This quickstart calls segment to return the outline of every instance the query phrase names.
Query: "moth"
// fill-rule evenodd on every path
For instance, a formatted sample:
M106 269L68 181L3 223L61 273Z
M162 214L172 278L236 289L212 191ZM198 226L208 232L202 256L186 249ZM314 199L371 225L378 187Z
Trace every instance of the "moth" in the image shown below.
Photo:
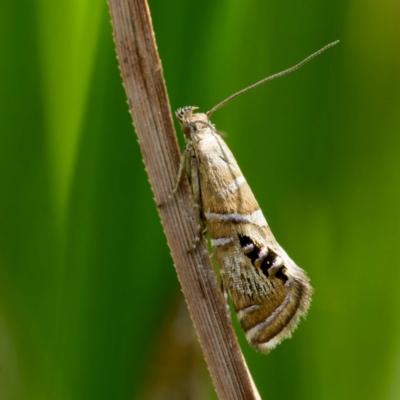
M194 199L199 215L209 234L214 256L218 264L224 290L229 293L240 324L250 345L259 351L266 354L284 339L290 337L301 317L305 316L309 307L313 290L306 274L288 255L275 239L255 197L241 171L233 155L209 119L210 115L233 98L257 86L295 70L336 43L334 42L326 46L290 69L271 76L229 97L206 114L194 112L198 107L188 106L177 110L176 114L187 143L182 156L176 185L168 199L172 197L179 185L183 171L186 169L190 180Z

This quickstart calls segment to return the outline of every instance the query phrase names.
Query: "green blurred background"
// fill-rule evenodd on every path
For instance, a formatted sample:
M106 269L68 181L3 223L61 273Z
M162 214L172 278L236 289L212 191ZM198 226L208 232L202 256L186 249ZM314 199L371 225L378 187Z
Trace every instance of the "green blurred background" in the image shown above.
M400 2L391 0L219 1L151 1L150 6L172 108L197 104L204 112L228 95L268 75L290 67L329 42L340 39L341 43L298 71L235 100L213 116L213 122L228 135L226 139L260 203L277 239L299 265L307 270L315 290L312 307L292 339L285 342L267 356L255 353L236 329L246 358L263 399L385 399L400 400L400 267L398 258L400 211ZM115 57L110 19L105 1L85 0L1 0L0 33L0 400L39 399L216 399L190 324L134 134Z

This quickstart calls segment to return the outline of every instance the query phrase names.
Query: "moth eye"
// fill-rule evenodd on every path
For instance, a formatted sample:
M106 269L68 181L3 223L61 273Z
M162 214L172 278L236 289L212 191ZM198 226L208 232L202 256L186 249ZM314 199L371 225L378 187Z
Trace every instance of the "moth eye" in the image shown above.
M186 136L190 134L191 130L190 125L188 123L184 123L181 128L182 131Z

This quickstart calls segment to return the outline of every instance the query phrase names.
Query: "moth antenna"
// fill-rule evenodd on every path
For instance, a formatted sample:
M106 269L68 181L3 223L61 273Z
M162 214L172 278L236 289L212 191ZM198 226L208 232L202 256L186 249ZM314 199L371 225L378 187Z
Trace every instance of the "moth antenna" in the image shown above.
M301 67L315 57L319 55L326 50L331 47L337 44L339 40L331 43L322 48L316 52L312 54L302 61L294 66L290 68L263 79L260 81L237 92L227 98L215 106L209 111L205 114L209 117L216 111L230 101L239 96L267 82L285 75L294 71Z

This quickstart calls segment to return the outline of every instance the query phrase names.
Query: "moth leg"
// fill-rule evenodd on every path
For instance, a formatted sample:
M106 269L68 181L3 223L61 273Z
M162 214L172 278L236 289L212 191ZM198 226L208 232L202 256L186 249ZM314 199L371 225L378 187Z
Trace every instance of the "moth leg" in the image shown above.
M175 194L177 191L179 187L187 161L187 158L190 153L190 150L188 146L184 148L184 150L181 155L180 163L178 172L175 185L170 195L160 203L156 206L160 207L163 206L169 202Z
M198 224L196 236L191 248L189 251L192 251L196 249L201 237L204 233L201 223L201 202L200 185L199 174L196 156L192 156L190 162L190 178L194 203L194 210L196 214L196 220Z

